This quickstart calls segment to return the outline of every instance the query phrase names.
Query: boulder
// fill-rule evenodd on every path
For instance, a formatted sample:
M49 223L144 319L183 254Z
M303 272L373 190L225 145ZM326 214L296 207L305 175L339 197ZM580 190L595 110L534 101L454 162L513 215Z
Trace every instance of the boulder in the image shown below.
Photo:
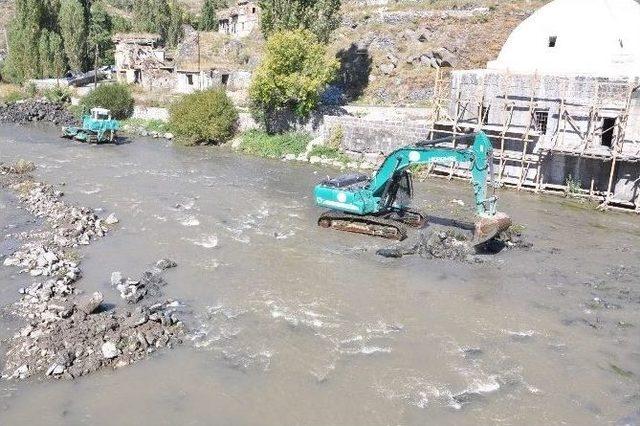
M119 353L117 348L115 344L110 341L106 341L108 342L103 343L101 347L101 351L104 358L107 359L112 359L117 357Z
M95 292L90 295L81 296L77 301L75 305L76 309L88 315L92 314L101 304L105 298L101 292Z

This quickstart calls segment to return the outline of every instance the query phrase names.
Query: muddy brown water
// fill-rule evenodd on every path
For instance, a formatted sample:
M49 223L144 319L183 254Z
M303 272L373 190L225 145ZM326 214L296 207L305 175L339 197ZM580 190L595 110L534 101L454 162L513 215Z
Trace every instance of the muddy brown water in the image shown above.
M0 128L0 162L11 162L23 157L37 163L37 178L61 185L69 201L115 213L122 222L108 237L83 250L81 289L103 291L108 303L121 303L109 283L110 273L117 270L134 277L162 256L174 258L180 266L167 274L167 295L182 300L192 311L192 337L182 348L158 354L148 361L115 371L106 371L72 382L0 382L0 424L370 424L637 424L640 420L640 221L636 215L598 213L575 201L503 191L500 207L526 228L527 237L535 246L529 251L505 251L479 265L417 258L383 259L374 254L388 242L320 229L314 224L319 213L309 193L315 183L333 170L250 157L219 148L177 148L164 141L137 139L120 146L90 146L59 139L52 130L4 126ZM471 202L471 187L463 182L434 180L416 184L416 205L443 216L467 209L449 201ZM0 250L9 250L16 240L6 234L36 226L6 193L0 193ZM0 300L4 305L18 298L17 289L29 279L7 268L0 268ZM3 337L15 329L16 324L0 318Z

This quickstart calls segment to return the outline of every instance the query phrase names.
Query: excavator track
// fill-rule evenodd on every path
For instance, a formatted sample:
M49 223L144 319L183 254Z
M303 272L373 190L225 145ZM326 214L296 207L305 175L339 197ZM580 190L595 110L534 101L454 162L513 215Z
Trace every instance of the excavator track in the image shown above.
M397 221L392 220L379 216L374 216L370 215L364 216L355 215L336 211L327 211L321 215L318 221L318 225L324 228L330 228L342 231L363 234L401 241L407 238L407 234L405 227Z

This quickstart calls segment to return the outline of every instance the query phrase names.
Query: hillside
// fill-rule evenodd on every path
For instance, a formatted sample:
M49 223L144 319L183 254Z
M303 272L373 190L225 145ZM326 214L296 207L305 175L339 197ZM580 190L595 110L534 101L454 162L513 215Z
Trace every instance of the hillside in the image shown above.
M337 29L330 44L330 53L336 55L342 63L339 82L331 93L333 97L345 97L352 102L371 104L420 105L429 104L438 67L445 78L452 68L472 68L485 66L486 62L496 57L501 47L513 28L548 0L359 0L348 0L343 3L343 21L341 27ZM240 67L251 69L259 63L263 42L258 30L246 39L234 40L221 36L208 46L203 46L203 55L221 58ZM108 0L110 13L126 16L130 0ZM5 27L11 15L12 0L0 0L0 28ZM202 2L183 0L183 4L189 12L196 14ZM0 51L4 46L4 31L0 31Z

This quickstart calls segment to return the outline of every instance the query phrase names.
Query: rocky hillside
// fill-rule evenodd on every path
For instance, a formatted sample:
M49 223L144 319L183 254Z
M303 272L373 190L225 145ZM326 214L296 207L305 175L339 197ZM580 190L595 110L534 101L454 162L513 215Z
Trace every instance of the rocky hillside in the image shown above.
M349 71L348 60L352 59L361 71L355 75L366 78L351 82L348 94L358 102L372 104L399 104L414 105L427 104L432 96L434 83L439 68L445 80L452 68L460 69L484 67L488 61L496 57L509 34L519 23L547 1L543 0L517 1L467 1L441 0L403 1L371 0L367 2L350 2L345 5L343 11L344 17L342 26L337 32L332 47Z
M427 105L432 97L437 71L446 79L451 69L484 67L488 61L496 57L501 47L514 27L549 0L343 0L343 24L336 30L329 50L341 60L340 82L334 86L327 97L333 101L342 100L366 104ZM202 54L213 58L224 57L226 63L235 63L238 67L251 69L259 63L263 41L257 30L253 36L240 40L212 38L210 46L202 46ZM0 29L10 15L11 0L0 0ZM182 1L191 13L199 11L200 1ZM123 0L109 0L112 8L116 13ZM4 33L0 30L0 51L4 45Z

